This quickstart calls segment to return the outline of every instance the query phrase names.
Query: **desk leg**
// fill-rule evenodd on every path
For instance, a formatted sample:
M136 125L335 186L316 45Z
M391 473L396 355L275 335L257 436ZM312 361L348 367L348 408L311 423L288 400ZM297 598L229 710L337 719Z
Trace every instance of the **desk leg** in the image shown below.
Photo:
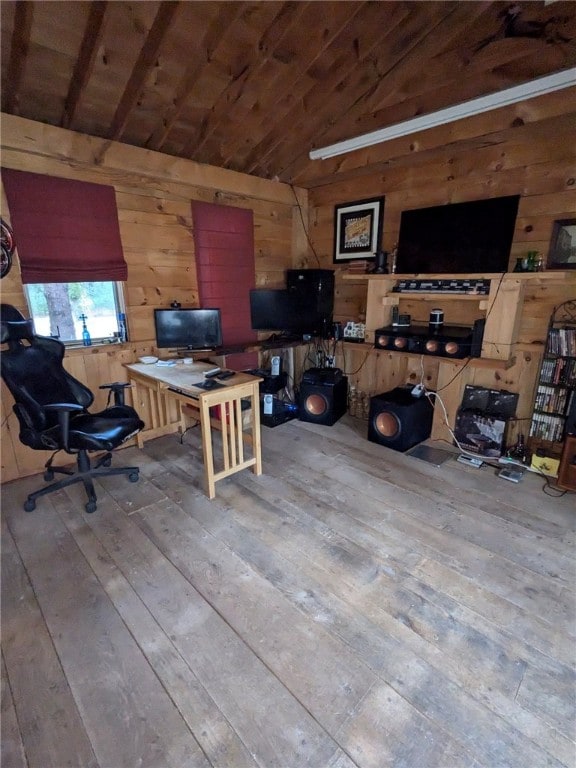
M215 498L215 484L211 426L209 405L201 397L200 414L204 465L205 481L207 494L210 499Z
M261 440L260 411L259 382L253 385L251 401L252 417L252 436L253 454L255 459L255 463L253 467L253 473L257 475L262 475Z
M135 410L138 410L138 405L140 402L141 393L141 389L138 384L138 380L132 380L131 384L133 388L132 403ZM137 448L142 449L145 441L141 430L136 436Z

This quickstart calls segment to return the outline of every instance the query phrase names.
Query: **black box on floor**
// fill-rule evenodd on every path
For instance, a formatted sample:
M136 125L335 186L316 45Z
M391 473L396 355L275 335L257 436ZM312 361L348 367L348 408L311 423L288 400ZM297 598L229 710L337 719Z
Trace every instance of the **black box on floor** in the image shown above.
M273 394L287 386L288 378L287 372L283 372L276 376L272 376L269 370L263 369L251 369L245 371L246 373L260 377L263 379L259 384L259 390L261 394Z
M460 408L457 413L454 433L459 446L463 449L481 456L497 458L504 454L506 445L506 435L509 418L494 416L481 411Z
M295 418L298 416L298 407L291 403L287 403L276 397L267 396L266 400L262 396L260 404L260 416L261 424L270 427L275 427Z
M506 434L509 421L514 417L518 400L518 394L503 390L497 390L466 384L461 405L457 412L454 432L457 443L460 447L478 455L497 458L503 455L506 448Z

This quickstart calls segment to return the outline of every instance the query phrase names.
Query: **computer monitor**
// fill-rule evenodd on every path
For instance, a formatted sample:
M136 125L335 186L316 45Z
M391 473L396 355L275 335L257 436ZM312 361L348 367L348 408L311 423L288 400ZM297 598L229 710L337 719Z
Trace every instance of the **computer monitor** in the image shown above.
M213 349L222 346L222 337L220 309L214 308L183 308L178 309L154 309L156 340L157 348L179 348L192 350Z

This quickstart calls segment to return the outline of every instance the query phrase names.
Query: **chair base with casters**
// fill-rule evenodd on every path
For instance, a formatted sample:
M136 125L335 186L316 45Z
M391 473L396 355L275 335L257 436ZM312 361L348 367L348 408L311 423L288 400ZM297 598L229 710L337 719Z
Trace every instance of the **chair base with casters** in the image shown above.
M139 467L111 467L112 453L108 452L99 457L93 467L87 451L82 450L77 453L77 467L76 472L66 467L57 467L52 464L54 456L45 464L44 480L48 482L53 479L55 473L64 474L69 477L54 482L50 485L29 494L23 506L25 512L33 512L36 507L36 500L40 497L81 482L84 484L88 500L85 506L86 513L93 513L97 507L97 499L93 479L97 477L125 474L130 482L137 482L139 478Z
M118 382L101 386L110 390L109 402L113 394L114 403L98 413L92 413L88 410L94 398L90 389L69 374L63 366L65 346L55 338L35 336L31 321L14 319L14 308L1 304L1 342L9 347L0 356L1 375L15 401L13 408L20 425L19 441L33 449L54 451L52 457L45 465L44 480L51 481L56 473L67 476L28 495L23 508L29 512L35 509L37 498L80 482L84 485L88 500L85 506L87 512L95 512L97 502L94 481L98 477L125 474L132 483L139 479L139 467L111 467L112 451L139 432L144 426L135 410L124 403L124 389L130 384ZM61 450L76 457L76 470L53 466L52 459ZM98 453L93 465L89 456Z

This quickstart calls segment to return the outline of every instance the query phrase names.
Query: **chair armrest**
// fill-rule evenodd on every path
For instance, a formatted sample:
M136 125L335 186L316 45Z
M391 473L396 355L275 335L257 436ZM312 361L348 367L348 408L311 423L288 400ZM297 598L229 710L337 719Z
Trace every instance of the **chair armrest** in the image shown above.
M56 411L58 416L58 422L60 427L62 448L68 452L69 446L70 414L74 412L81 412L85 410L81 405L70 403L53 403L44 406L47 411Z
M132 385L128 382L113 382L115 383L100 385L98 389L109 389L113 392L115 405L125 405L125 396L124 389Z

